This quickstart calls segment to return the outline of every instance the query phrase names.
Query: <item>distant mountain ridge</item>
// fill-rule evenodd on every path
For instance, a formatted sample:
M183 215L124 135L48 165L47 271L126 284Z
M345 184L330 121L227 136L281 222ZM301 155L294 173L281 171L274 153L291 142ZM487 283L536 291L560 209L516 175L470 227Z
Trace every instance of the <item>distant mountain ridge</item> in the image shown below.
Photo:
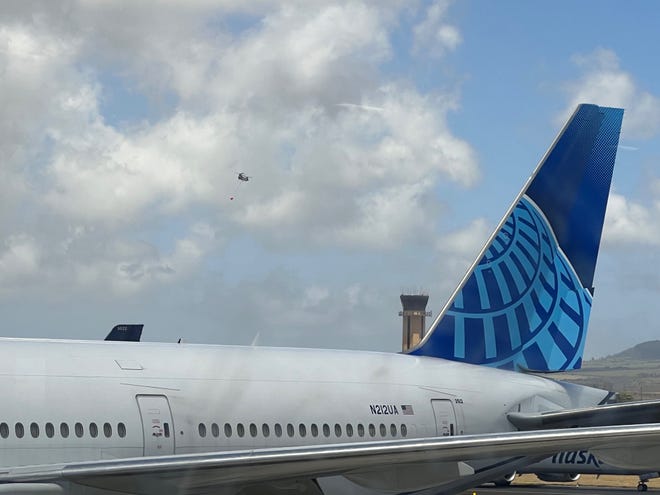
M639 360L643 360L647 361L652 360L660 360L660 340L653 340L651 341L643 342L621 352L607 357L606 359Z

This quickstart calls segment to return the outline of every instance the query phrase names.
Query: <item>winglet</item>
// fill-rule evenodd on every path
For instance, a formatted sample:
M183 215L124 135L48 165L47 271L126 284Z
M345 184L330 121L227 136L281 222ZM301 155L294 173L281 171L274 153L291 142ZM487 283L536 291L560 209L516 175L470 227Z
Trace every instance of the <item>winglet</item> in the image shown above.
M577 108L513 203L460 284L421 342L410 354L432 356L508 369L531 369L537 371L556 371L580 368L593 295L593 279L624 110L584 104Z

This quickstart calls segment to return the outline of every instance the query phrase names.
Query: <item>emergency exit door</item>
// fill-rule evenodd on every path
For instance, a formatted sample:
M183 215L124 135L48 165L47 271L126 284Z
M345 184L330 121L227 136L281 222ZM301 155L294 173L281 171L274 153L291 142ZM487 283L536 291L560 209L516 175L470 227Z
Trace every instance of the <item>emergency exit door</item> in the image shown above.
M154 456L174 454L174 431L172 417L167 397L162 395L138 395L136 398L142 422L144 443L144 456Z
M437 436L454 436L457 432L456 416L452 401L448 400L431 400L432 406L436 424L436 432Z

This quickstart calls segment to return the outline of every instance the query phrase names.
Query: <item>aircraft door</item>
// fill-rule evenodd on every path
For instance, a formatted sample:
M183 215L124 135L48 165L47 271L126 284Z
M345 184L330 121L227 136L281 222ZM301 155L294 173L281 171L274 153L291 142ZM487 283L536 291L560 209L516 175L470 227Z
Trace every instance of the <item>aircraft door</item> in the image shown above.
M138 395L136 397L143 427L144 449L144 456L154 456L174 454L174 431L172 417L167 397L162 395Z
M453 405L452 400L432 400L431 402L435 419L436 427L436 434L439 436L452 436L457 434L457 427L456 416Z

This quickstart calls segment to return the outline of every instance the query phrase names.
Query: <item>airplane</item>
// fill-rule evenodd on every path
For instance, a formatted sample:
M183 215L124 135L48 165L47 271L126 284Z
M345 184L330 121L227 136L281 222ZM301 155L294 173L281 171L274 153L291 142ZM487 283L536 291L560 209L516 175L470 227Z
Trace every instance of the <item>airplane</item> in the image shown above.
M0 411L0 493L99 495L122 493L148 495L165 493L250 495L255 494L452 494L503 476L561 451L589 449L596 456L623 468L645 469L660 459L660 401L610 404L611 392L533 375L528 372L579 368L591 304L593 276L623 114L621 109L584 104L578 107L549 149L420 345L407 354L335 350L133 342L0 338L0 387L4 398Z
M577 482L582 474L595 475L635 475L639 477L637 491L648 491L647 481L660 477L657 468L652 471L623 469L607 463L599 458L588 450L577 451L561 452L539 462L522 468L519 473L528 473L535 474L540 480L548 482ZM516 476L514 474L497 483L501 486L510 484Z
M606 463L599 459L590 452L584 451L561 452L539 462L522 468L519 472L510 473L494 481L496 486L507 486L511 484L518 474L535 474L541 481L552 482L574 482L579 480L581 474L589 474L638 475L640 480L636 488L640 491L647 491L648 487L647 482L651 479L660 477L660 472L631 472ZM120 324L114 326L110 332L105 338L106 341L128 341L139 342L144 324Z

